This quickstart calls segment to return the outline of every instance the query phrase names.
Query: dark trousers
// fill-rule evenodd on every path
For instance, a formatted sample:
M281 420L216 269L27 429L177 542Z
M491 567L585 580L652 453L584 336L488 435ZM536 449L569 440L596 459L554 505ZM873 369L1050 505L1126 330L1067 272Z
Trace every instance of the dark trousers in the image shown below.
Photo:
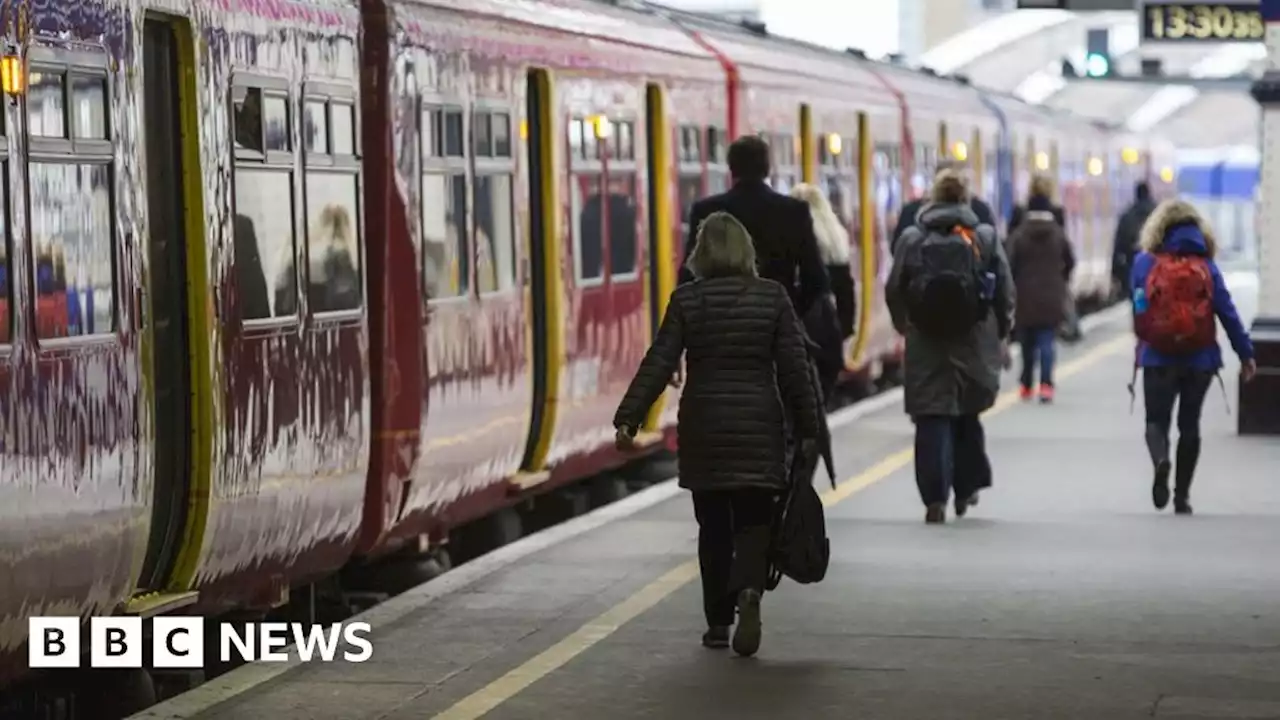
M986 453L984 429L977 415L960 416L918 416L914 418L916 427L915 442L915 467L917 484L922 501L927 505L946 503L953 488L957 497L965 498L992 484L992 470Z
M743 589L755 589L763 593L768 571L767 558L777 493L760 487L715 491L694 491L693 498L695 513L699 526L699 541L698 546L705 616L709 627L734 625L737 595Z
M1022 359L1021 386L1028 388L1032 387L1034 380L1034 372L1038 362L1040 371L1040 382L1044 385L1053 386L1053 371L1056 359L1056 342L1057 328L1047 327L1023 328L1019 331Z
M1146 419L1145 439L1153 464L1170 460L1170 433L1175 403L1177 404L1177 423L1179 435L1176 452L1175 477L1175 497L1186 499L1190 488L1201 449L1200 420L1205 399L1213 378L1213 373L1183 368L1167 367L1156 367L1143 370L1143 384Z

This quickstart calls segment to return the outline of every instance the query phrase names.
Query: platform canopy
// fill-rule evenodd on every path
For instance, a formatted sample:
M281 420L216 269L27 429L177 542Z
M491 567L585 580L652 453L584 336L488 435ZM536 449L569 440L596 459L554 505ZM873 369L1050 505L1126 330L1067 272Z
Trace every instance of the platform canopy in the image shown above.
M966 74L976 85L1017 94L1030 102L1038 102L1111 122L1123 123L1136 132L1158 132L1182 148L1257 147L1260 110L1242 87L1199 88L1165 82L1143 83L1064 77L1061 62L1066 59L1083 72L1088 29L1109 28L1112 65L1116 73L1138 76L1142 58L1161 60L1166 75L1224 79L1244 72L1260 74L1266 51L1262 43L1140 44L1137 12L1118 12L1079 14L1053 10L1013 11L993 18L948 40L922 56L919 63L945 74Z

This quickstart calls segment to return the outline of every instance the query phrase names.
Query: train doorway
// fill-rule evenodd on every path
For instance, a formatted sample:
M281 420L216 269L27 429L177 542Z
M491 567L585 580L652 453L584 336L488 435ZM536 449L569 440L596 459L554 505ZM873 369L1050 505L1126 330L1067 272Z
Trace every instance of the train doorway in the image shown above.
M154 481L151 531L138 590L164 590L173 573L187 520L192 473L193 424L192 419L192 358L190 352L187 237L185 217L181 97L180 30L188 30L184 22L158 18L146 18L143 36L143 90L148 222L149 302L146 311L151 332L154 438Z

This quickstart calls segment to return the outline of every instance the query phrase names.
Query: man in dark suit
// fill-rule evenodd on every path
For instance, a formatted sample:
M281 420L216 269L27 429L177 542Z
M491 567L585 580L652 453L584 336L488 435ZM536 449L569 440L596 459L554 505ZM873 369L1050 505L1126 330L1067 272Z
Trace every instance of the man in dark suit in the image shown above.
M902 207L892 238L892 246L896 247L897 240L910 228L915 226L917 217L920 210L927 202L927 196L909 202ZM980 224L985 224L996 228L995 217L991 207L980 198L972 197L970 201L971 207L977 216ZM956 171L967 175L968 167L966 163L950 160L944 160L939 162L935 171L935 176L945 171Z
M689 257L696 243L697 231L703 221L714 212L723 211L733 215L750 233L757 256L757 265L761 277L779 282L789 291L796 314L803 318L814 304L831 296L830 280L820 255L809 207L805 202L776 192L769 187L766 181L770 173L769 147L760 137L745 136L733 142L728 149L727 158L734 186L726 192L702 199L692 206L685 257ZM686 267L681 269L680 283L693 280L692 272Z

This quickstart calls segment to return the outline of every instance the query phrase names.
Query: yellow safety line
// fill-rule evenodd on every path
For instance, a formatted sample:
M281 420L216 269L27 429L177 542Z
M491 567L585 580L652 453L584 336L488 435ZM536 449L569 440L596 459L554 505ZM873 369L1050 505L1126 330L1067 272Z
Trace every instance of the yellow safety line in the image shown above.
M669 571L622 602L592 620L556 644L435 716L435 720L476 720L583 653L697 577L699 564L696 559L688 561ZM886 457L872 467L823 494L823 504L829 507L888 477L912 462L912 448L905 448ZM1125 334L1092 349L1082 356L1062 365L1058 375L1059 379L1073 376L1122 349L1132 346L1133 339ZM1010 391L1001 395L986 416L997 414L1018 404L1017 391Z

